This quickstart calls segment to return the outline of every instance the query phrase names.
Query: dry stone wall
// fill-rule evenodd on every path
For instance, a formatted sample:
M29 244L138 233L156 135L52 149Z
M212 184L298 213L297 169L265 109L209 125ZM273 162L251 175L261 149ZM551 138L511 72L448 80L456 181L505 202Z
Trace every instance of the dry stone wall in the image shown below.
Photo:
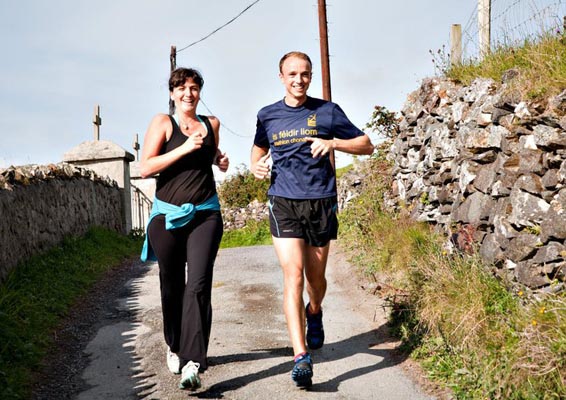
M223 219L224 230L227 231L244 228L249 220L260 221L269 218L268 206L266 202L260 202L257 200L253 200L248 206L239 208L237 207L221 207Z
M113 180L99 177L92 171L62 163L43 166L32 165L8 168L0 171L0 281L4 278L10 270L20 262L59 243L67 236L81 236L92 226L96 225L123 232L123 212L122 191Z
M509 82L498 83L488 79L477 79L470 86L464 87L448 80L431 78L423 81L421 87L410 95L403 109L399 133L391 147L389 155L394 163L393 195L389 202L394 207L408 207L416 219L438 225L451 235L454 244L464 247L476 244L484 260L497 266L499 273L529 287L550 291L563 290L566 270L566 91L543 103L524 102L508 89Z

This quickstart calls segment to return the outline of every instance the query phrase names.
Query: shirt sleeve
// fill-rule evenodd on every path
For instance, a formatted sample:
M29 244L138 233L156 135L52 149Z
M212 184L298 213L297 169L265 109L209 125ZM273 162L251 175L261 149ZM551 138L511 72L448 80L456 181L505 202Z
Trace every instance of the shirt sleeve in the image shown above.
M256 128L256 132L254 140L254 145L255 145L262 148L268 148L270 147L268 137L264 127L259 118L257 119Z
M331 131L334 137L341 139L353 139L353 138L365 135L365 133L355 126L348 118L342 109L336 104L332 111L332 127Z

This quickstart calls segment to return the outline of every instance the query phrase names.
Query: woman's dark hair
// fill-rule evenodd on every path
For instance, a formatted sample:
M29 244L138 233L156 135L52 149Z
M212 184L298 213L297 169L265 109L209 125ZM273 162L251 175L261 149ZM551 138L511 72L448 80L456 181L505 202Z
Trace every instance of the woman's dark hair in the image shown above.
M187 79L191 79L202 89L204 82L202 76L199 72L194 69L190 68L181 68L183 67L175 69L176 70L172 71L169 79L169 91L172 92L174 88L180 86L184 85Z

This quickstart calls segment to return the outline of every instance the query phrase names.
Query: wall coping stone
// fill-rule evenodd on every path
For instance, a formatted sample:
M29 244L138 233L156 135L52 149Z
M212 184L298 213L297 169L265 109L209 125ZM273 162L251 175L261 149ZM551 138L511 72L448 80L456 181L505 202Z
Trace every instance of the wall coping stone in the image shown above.
M110 141L102 140L96 140L94 141L86 141L66 152L63 156L63 161L68 162L93 161L124 159L131 162L135 160L134 155L128 152L118 145Z

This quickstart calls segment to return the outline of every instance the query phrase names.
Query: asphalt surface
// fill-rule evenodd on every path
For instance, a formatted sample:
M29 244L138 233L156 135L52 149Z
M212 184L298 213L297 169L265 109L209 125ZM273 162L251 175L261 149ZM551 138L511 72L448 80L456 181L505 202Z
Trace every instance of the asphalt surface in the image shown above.
M214 399L366 399L407 400L434 399L420 388L402 366L406 362L394 348L399 344L387 337L383 310L378 297L367 294L357 286L353 268L338 254L331 252L328 267L328 293L323 305L326 342L322 349L313 351L314 369L313 386L308 390L296 388L291 381L292 355L282 309L282 275L272 245L221 250L216 261L213 291L213 324L209 351L210 367L201 377L203 387L196 391L178 390L179 376L169 373L165 361L166 346L162 336L158 273L156 264L137 265L139 272L124 285L117 298L111 300L113 315L97 326L82 352L83 367L76 375L75 393L68 397L81 400L121 399L186 399L192 397Z

